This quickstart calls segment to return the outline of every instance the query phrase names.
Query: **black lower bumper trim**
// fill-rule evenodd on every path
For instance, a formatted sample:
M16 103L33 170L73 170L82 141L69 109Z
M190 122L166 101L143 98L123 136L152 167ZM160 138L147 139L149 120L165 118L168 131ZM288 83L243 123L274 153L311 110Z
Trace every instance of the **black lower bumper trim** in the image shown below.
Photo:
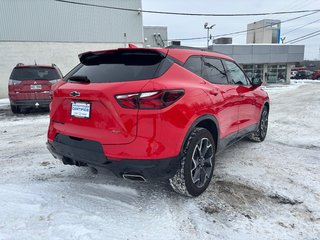
M55 138L52 145L48 143L48 148L53 155L58 158L62 160L64 157L66 162L68 158L69 159L76 161L101 165L107 164L109 163L104 154L102 146L99 142L76 138L75 137L67 136L62 134L58 134Z
M120 177L124 174L142 175L145 179L156 179L160 178L164 179L168 179L174 176L180 166L179 161L179 157L175 157L171 158L151 160L128 160L112 161L110 165L105 166L112 171L116 175Z
M179 156L165 159L147 160L136 160L126 159L114 161L108 160L104 153L102 146L99 142L67 136L62 134L58 134L52 144L47 143L47 147L54 157L62 160L65 164L81 166L89 165L90 166L107 168L113 172L116 176L120 177L124 174L129 174L142 175L144 178L149 179L161 178L166 179L173 177L180 166L180 160Z
M16 106L28 108L45 108L49 107L51 100L21 100L17 101L11 101L11 105Z

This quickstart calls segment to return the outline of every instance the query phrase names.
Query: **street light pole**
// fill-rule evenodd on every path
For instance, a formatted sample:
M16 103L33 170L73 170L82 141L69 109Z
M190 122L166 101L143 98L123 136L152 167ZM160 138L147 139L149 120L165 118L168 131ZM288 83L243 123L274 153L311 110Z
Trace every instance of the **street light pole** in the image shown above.
M214 24L210 26L208 26L208 22L207 21L204 25L204 27L207 31L207 49L209 49L209 42L212 36L210 34L210 30L217 24Z

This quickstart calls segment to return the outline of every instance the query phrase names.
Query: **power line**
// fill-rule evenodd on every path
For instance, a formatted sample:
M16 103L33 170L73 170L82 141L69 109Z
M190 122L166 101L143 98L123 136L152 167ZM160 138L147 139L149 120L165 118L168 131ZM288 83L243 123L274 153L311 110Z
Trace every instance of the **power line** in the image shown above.
M305 40L312 37L319 35L320 35L320 30L316 31L313 32L299 37L291 40L287 42L286 43L286 44L290 44L304 40Z
M252 29L239 31L231 33L225 34L216 35L215 37L219 37L223 36L239 34L240 33L244 33L254 31L256 30L265 28L274 26L275 25L282 23L284 23L296 20L311 15L318 13L319 12L311 12L313 13L304 14L304 15L285 20L275 23L274 23L264 26Z
M304 38L290 43L291 44L303 41L307 39L315 37L319 35L320 35L320 33L316 34L315 34L311 36L307 37Z
M318 20L313 21L301 26L291 30L287 32L282 34L282 35L286 35L287 34L295 31L310 25L312 24L320 21L320 19L316 19Z
M103 8L115 10L127 11L140 13L161 14L171 15L190 16L197 16L218 17L235 17L256 16L265 16L270 15L291 14L302 13L315 12L320 12L320 9L305 10L285 11L273 12L251 13L223 13L219 14L207 13L196 13L176 12L160 11L148 10L136 9L128 8L116 7L101 5L77 2L65 0L55 0L53 1L64 3L79 5L84 6Z
M264 26L253 29L237 31L238 32L234 32L223 34L216 35L213 37L220 37L224 36L233 35L250 32L253 31L260 29L266 28L271 26L276 25L280 23L283 23L296 20L311 15L318 13L319 12L313 12L311 13L305 14L300 16L285 20L275 23L274 23ZM204 39L207 37L192 37L194 38L189 38L171 39L167 39L170 40L186 40L197 40Z
M168 39L165 41L183 41L194 40L199 40L208 38L206 37L194 37L192 38L182 38Z
M286 6L278 10L279 11L285 11L283 10L289 11L303 8L304 6L304 8L312 3L315 0L306 0L300 1L302 0L296 0L298 1L294 1L290 3ZM287 16L287 15L286 13L283 17Z

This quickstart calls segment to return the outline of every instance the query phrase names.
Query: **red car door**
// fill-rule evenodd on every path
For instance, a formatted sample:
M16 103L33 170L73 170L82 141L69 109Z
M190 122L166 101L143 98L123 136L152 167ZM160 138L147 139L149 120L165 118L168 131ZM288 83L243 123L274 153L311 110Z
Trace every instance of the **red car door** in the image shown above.
M239 66L233 62L229 61L224 61L227 69L228 75L230 79L232 84L236 85L236 90L238 94L239 100L239 109L238 122L239 130L245 130L246 128L255 127L253 126L257 121L257 113L259 112L257 108L257 100L254 93L254 88L250 84L249 80Z

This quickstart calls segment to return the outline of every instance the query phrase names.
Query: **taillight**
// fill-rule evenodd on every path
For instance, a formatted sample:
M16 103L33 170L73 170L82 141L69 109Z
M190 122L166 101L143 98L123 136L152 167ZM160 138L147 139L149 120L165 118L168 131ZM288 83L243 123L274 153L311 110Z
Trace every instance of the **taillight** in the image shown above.
M122 107L126 108L130 108L135 109L133 108L138 108L138 103L139 93L133 93L135 94L131 94L117 95L116 98L118 102Z
M115 97L118 102L122 107L132 109L161 109L166 107L172 104L178 100L184 95L184 91L182 90L162 90L158 91L153 91L149 92L135 93L116 95Z
M22 81L18 80L9 79L9 85L16 85L20 84L20 82Z

